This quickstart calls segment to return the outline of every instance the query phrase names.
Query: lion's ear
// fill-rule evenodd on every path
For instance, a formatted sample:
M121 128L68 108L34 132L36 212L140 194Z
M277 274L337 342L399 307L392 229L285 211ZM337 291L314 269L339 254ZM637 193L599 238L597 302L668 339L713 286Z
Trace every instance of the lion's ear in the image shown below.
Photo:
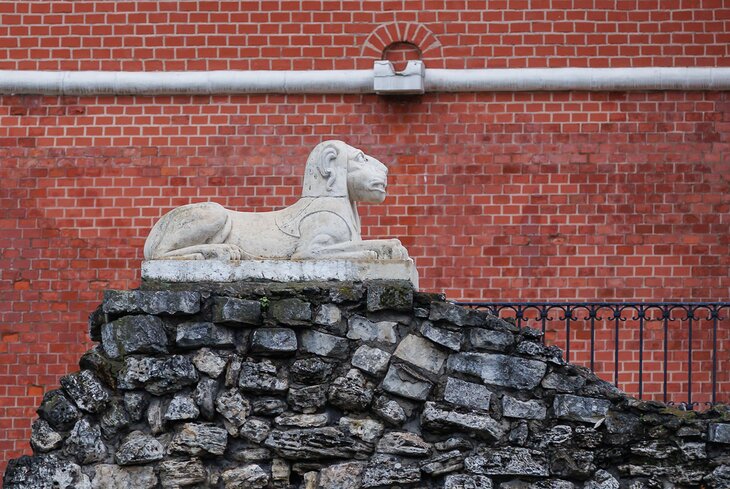
M336 166L337 164L337 159L339 152L335 144L324 147L319 156L316 166L318 172L326 181L326 189L328 192L332 190L336 182L337 176Z

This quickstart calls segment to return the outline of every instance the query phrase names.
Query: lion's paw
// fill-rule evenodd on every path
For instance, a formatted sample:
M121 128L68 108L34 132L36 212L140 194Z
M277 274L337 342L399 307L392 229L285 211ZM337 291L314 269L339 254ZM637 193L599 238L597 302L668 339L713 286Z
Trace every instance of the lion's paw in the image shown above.
M205 259L232 260L236 261L242 259L245 254L239 246L231 244L212 244L207 246L203 253Z

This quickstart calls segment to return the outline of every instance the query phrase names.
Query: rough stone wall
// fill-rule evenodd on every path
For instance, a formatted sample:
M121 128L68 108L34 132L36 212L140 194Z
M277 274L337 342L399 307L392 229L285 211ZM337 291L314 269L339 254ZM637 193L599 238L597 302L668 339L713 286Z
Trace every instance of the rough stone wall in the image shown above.
M539 332L446 302L440 295L416 293L405 283L379 281L368 283L195 285L146 284L138 291L106 291L103 304L90 318L90 334L99 344L81 358L81 371L62 378L61 388L45 394L31 440L35 456L11 460L4 478L4 489L175 488L181 487L354 489L363 488L601 488L730 487L730 410L721 406L702 414L675 411L661 404L631 399L583 368L564 363L560 350L542 345Z

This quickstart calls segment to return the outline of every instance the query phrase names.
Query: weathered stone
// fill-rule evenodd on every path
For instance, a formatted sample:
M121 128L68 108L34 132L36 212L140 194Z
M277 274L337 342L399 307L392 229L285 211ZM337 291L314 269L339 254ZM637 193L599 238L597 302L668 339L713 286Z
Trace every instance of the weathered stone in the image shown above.
M439 406L432 402L426 402L421 417L422 425L427 428L439 431L448 431L455 428L481 436L485 436L494 440L498 440L504 435L504 431L500 424L486 414L466 411L454 410Z
M362 486L362 474L366 465L361 462L347 462L326 467L321 470L317 489L360 489Z
M592 451L585 450L560 448L551 453L550 458L550 470L551 474L571 478L585 479L589 477L596 468L593 463L594 459L594 455Z
M300 333L301 350L318 355L328 357L343 358L347 356L349 346L349 342L343 338L313 330L305 330Z
M106 323L106 315L103 310L102 305L100 305L88 316L88 330L90 339L95 342L101 342L101 329L102 325Z
M565 375L554 372L546 375L541 384L544 389L554 389L559 392L570 393L575 392L582 388L585 385L586 379L582 377L578 376Z
M94 466L95 474L92 482L91 489L153 489L157 486L158 480L153 467L149 466L145 467L121 467L111 464L99 464Z
M61 390L53 390L46 393L43 398L41 405L37 411L40 417L46 420L52 428L62 431L69 431L76 423L81 415L78 409L73 402L72 403Z
M258 464L252 464L222 472L222 478L225 489L260 489L266 487L269 481L269 476Z
M214 347L229 348L235 346L235 335L231 329L208 322L186 322L178 325L176 335L176 346L183 348Z
M88 477L83 473L78 465L69 461L61 460L54 455L45 455L34 457L25 456L9 461L3 480L3 489L90 489L91 485Z
M280 458L273 458L271 465L271 471L272 481L276 486L278 482L284 484L289 484L290 477L291 473L291 468L288 462Z
M480 377L484 383L526 390L532 389L538 385L545 373L547 367L545 363L541 361L526 359L498 354L482 353L457 353L449 356L447 366L452 371Z
M167 353L167 338L163 324L159 317L143 315L133 315L123 317L102 326L102 345L105 352L111 359L117 359L131 354L142 353Z
M267 398L261 398L257 399L254 399L252 403L252 413L263 416L275 416L281 414L286 410L287 406L285 402L279 399Z
M269 308L269 315L279 323L294 326L308 325L312 318L311 304L296 298L288 298L271 302Z
M398 338L396 330L397 323L388 321L373 322L361 316L352 316L348 321L348 327L347 338L354 340L358 340L374 342L379 342L391 344L395 344Z
M370 488L382 486L394 487L400 484L410 484L418 482L422 479L418 466L406 464L401 458L387 455L377 455L372 457L363 472L362 483L362 488Z
M290 387L287 396L287 401L292 410L307 413L316 412L318 409L326 404L327 398L328 385L324 384L319 385L298 387Z
M227 439L228 435L226 430L217 426L206 424L200 424L188 423L182 426L182 430L175 435L169 446L170 451L174 453L183 453L194 456L209 455L223 455L227 444Z
M160 481L163 489L174 489L191 486L207 482L208 475L203 463L198 459L192 459L190 460L172 460L161 462L159 465Z
M229 358L228 363L226 368L225 379L225 387L236 387L238 384L243 361L243 360L240 356L236 354L232 354Z
M72 458L78 463L83 465L103 460L106 455L106 447L101 438L101 432L98 425L91 425L87 419L81 419L74 426L64 444L63 450L63 454L68 457Z
M200 311L201 298L199 292L186 291L119 290L104 290L103 311L108 314L138 314L143 313L152 315L167 314L194 314Z
M429 321L424 321L420 327L420 331L423 336L434 342L454 351L460 351L463 334L461 331L452 331L437 327L436 327Z
M679 448L685 460L701 460L707 458L706 444L703 442L683 442L679 444Z
M206 374L210 377L214 379L219 377L225 369L228 362L228 358L217 353L207 348L201 348L192 359L193 363L197 369L199 371Z
M423 473L427 474L433 477L444 474L457 471L463 469L465 456L459 450L454 450L449 452L435 455L435 456L421 463L420 467Z
M150 427L152 434L161 434L165 428L165 424L163 419L164 411L163 401L159 398L153 398L150 402L147 411L147 423Z
M123 466L128 465L145 464L163 459L164 455L164 448L160 442L154 438L139 431L134 431L127 435L120 445L115 454L115 459L118 464Z
M571 426L565 425L556 425L549 430L543 433L541 437L541 446L555 446L564 444L572 438L573 434L573 430Z
M343 416L338 423L340 429L347 434L358 438L368 443L373 443L381 437L384 431L384 427L382 423L368 418L358 419Z
M316 324L327 327L327 329L336 332L342 332L339 327L342 321L342 314L340 308L333 304L322 304L317 309L313 322Z
M257 325L261 324L261 304L259 301L238 299L229 297L216 297L213 306L213 321L217 323L226 323L232 325Z
M579 425L575 427L574 436L574 441L579 447L593 449L597 448L603 442L603 431L599 432L595 427Z
M379 396L373 406L373 411L381 418L388 423L395 426L401 426L406 421L407 417L404 410L397 401L388 398L384 396Z
M519 446L525 446L527 442L529 435L529 428L526 421L522 420L515 424L514 424L508 435L508 441L512 444Z
M416 372L403 365L399 365L391 364L389 369L381 385L382 389L387 392L411 399L424 401L427 398L433 386L431 382L421 376Z
M457 436L455 437L451 437L446 440L440 442L436 442L434 445L437 450L446 452L454 450L465 451L471 451L473 447L472 446L472 442L468 439L461 436Z
M351 361L352 365L374 376L379 376L385 373L391 356L390 354L378 348L372 348L366 345L361 345L353 355Z
M134 391L124 392L123 399L124 407L129 416L130 421L139 421L142 417L149 403L149 395L144 392Z
M730 487L730 465L723 464L715 468L706 478L707 482L712 485L709 487L724 488Z
M432 321L446 321L459 326L479 326L483 325L485 321L483 316L477 311L446 302L431 302L429 318Z
M590 480L584 485L584 489L619 489L620 485L617 479L608 472L604 470L597 470L592 479Z
M92 371L103 384L113 389L116 388L118 373L121 367L120 361L109 358L101 345L95 345L89 350L82 355L79 361L80 370L87 370Z
M283 354L296 351L298 346L297 341L296 334L293 329L285 328L260 328L253 331L251 338L251 351L272 354Z
M239 430L246 420L251 411L250 402L245 398L235 389L230 389L219 394L215 402L216 410L231 426L228 431L231 435L236 436Z
M344 377L339 377L334 380L331 385L328 394L329 401L335 406L347 411L353 411L364 410L371 404L373 397L373 386L368 382L360 371L355 369L350 369Z
M63 437L56 431L43 419L38 419L33 422L30 443L34 451L39 452L47 452L55 449L61 446L63 442Z
M571 482L561 479L550 478L546 480L526 481L516 479L500 484L500 489L576 489L576 486Z
M218 390L218 381L204 376L201 378L192 394L192 398L197 406L203 418L211 421L215 415L215 405L214 405L216 394Z
M444 400L453 404L473 409L484 410L489 410L491 396L492 394L488 388L482 385L464 381L453 377L448 377L444 389Z
M555 396L553 407L556 416L562 419L566 419L590 423L594 423L605 417L611 404L608 400L590 398L565 394L560 394Z
M677 447L674 444L664 440L645 440L647 441L642 441L635 444L630 447L630 452L633 454L659 460L668 458L678 451Z
M320 414L302 414L284 413L276 418L274 422L277 426L284 427L291 427L306 428L321 427L327 425L329 417L326 413Z
M527 401L521 401L505 394L502 400L502 408L504 416L514 418L541 420L546 418L547 408L535 400Z
M469 330L469 340L473 348L477 350L491 350L503 352L514 344L514 335L510 332L490 330L481 328L473 328Z
M313 357L314 358L298 359L291 365L290 374L294 381L304 384L321 384L330 380L334 370L332 365L321 358Z
M263 448L240 447L234 448L229 451L229 457L232 461L248 463L253 462L265 462L270 460L273 455L270 449Z
M173 398L168 406L163 418L166 421L170 421L193 420L197 419L200 414L198 407L190 394L179 392Z
M251 361L242 362L241 371L239 379L239 387L243 390L260 393L280 393L285 392L288 388L288 382L286 378L278 378L277 366L269 360L262 360L259 362L249 362Z
M375 452L412 457L420 457L429 456L433 445L424 441L419 435L408 432L391 432L384 434L377 445Z
M100 425L104 438L114 438L120 431L128 426L131 420L121 401L117 400L113 400L101 418Z
M269 422L265 420L256 418L247 418L240 430L240 436L241 436L257 444L265 440L269 433L271 428L271 426Z
M301 460L336 458L348 458L360 456L365 453L371 453L373 449L372 445L347 435L337 428L331 427L320 427L307 429L277 430L272 430L265 442L265 446L272 449L281 456L288 459Z
M638 416L634 414L617 411L609 411L606 416L605 419L606 428L609 433L615 433L628 434L637 432L641 427L641 422Z
M445 480L444 489L493 489L492 481L487 477L479 475L472 475L458 474L456 475L448 475Z
M69 396L81 410L91 413L99 413L104 409L111 398L111 394L108 390L91 371L85 370L62 377L60 381L62 387Z
M730 423L710 423L708 427L708 441L715 443L730 444Z
M371 312L389 309L392 310L407 311L411 310L413 302L413 286L406 282L396 282L374 281L367 284L367 310Z
M124 367L120 374L119 387L128 390L142 388L155 395L162 395L176 392L186 386L197 382L198 374L193 364L187 357L178 355L164 358L156 358L146 357L139 359L133 357L125 358Z
M495 449L485 449L483 454L470 456L465 459L465 467L468 472L477 474L507 476L511 475L524 476L538 476L545 477L549 475L548 468L544 453L540 451L517 447Z
M440 372L448 356L436 348L434 344L422 337L411 334L405 337L399 344L394 353L394 356L423 369L436 374Z

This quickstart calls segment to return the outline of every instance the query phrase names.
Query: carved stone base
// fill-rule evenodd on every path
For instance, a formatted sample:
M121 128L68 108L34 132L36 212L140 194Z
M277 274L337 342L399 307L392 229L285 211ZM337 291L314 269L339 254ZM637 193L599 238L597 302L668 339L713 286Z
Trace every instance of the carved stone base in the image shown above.
M228 282L258 280L282 282L319 281L334 280L342 281L395 280L408 280L417 290L418 286L418 273L412 259L398 260L359 261L355 260L256 260L234 261L204 260L197 261L183 260L151 260L142 262L142 279L170 282Z

